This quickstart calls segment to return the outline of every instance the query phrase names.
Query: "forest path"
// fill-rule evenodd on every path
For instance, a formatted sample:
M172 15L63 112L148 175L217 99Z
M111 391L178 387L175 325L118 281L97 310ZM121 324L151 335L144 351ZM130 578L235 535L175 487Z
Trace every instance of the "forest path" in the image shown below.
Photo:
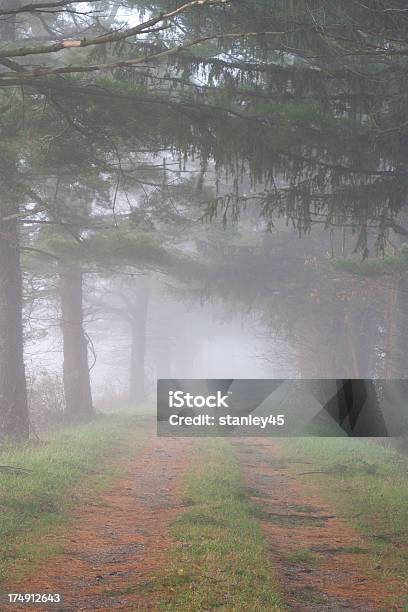
M34 609L44 611L52 610L62 612L77 610L155 610L162 590L158 576L164 574L168 565L169 551L175 544L169 535L169 526L183 510L183 502L181 493L190 442L182 439L157 438L154 434L142 452L123 465L124 477L117 481L110 491L101 493L91 502L75 510L69 528L57 536L50 534L49 543L64 547L62 553L41 563L22 583L13 585L13 592L28 593L60 593L63 598L63 603L21 607L17 605L5 606L5 609L20 610Z
M279 454L279 447L273 440L261 438L245 438L236 445L248 493L255 507L255 512L262 524L263 531L268 543L273 567L280 584L289 609L296 612L335 612L343 610L365 612L401 610L389 603L394 586L393 581L378 581L367 573L364 564L369 545L362 535L357 532L344 520L336 516L336 512L316 494L306 491L300 477L295 477Z
M169 586L165 578L171 573L172 551L179 544L170 534L172 523L189 507L190 501L185 498L185 477L191 466L190 455L195 439L159 438L150 434L144 450L121 463L121 476L110 489L89 499L88 503L77 507L67 528L47 535L47 544L63 547L61 553L40 563L33 572L18 584L13 584L12 592L29 593L60 593L64 598L62 604L27 606L4 606L4 610L28 610L68 612L74 610L158 610L163 601L169 600ZM287 609L296 612L335 612L343 610L366 612L400 610L389 602L399 586L392 579L379 581L367 572L365 564L368 558L369 543L329 506L318 489L311 491L293 472L293 468L281 456L278 442L262 438L241 438L231 444L236 448L246 487L246 493L254 507L254 516L260 521L267 544L274 574L280 583ZM193 583L186 582L185 588L196 587Z

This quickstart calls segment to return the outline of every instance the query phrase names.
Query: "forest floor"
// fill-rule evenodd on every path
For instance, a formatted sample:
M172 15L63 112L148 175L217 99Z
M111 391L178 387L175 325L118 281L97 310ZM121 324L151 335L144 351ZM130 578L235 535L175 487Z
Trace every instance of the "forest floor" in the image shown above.
M405 458L396 464L395 453L365 446L348 448L350 441L308 442L284 442L261 438L252 438L230 441L223 439L184 439L156 438L152 423L143 426L144 434L132 451L108 450L109 464L114 459L115 471L100 489L90 488L74 500L64 524L50 526L41 532L41 544L48 551L29 564L21 555L10 566L2 591L17 593L60 593L64 600L58 604L36 604L35 610L175 610L282 611L317 612L342 610L375 611L408 610L402 601L407 589L406 561L408 557L405 498L391 495L391 491L406 483L408 462ZM354 461L354 472L338 462L346 450ZM29 606L17 604L1 606L5 610L26 610ZM96 470L103 473L105 457ZM340 480L334 468L343 470ZM380 517L378 503L385 506Z

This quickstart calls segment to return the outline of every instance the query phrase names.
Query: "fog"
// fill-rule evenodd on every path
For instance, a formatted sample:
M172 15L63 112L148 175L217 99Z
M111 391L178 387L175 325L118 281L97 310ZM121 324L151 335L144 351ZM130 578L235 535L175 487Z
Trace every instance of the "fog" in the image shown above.
M356 237L345 227L328 230L318 227L303 237L283 219L278 218L272 231L258 219L256 208L247 208L240 218L225 225L218 220L196 223L193 235L178 240L175 261L168 270L147 268L137 265L114 266L110 274L83 269L84 330L86 334L92 391L96 407L104 411L133 403L132 386L139 402L155 402L157 379L288 378L405 378L403 344L406 331L404 308L406 292L403 282L392 275L363 276L358 268L366 263L352 255ZM61 381L63 366L63 344L61 330L61 311L57 301L46 292L44 298L38 297L27 312L26 360L29 374L38 381L50 375ZM373 227L368 242L374 245L377 231ZM53 286L56 281L51 274L48 281Z
M288 341L273 335L257 318L248 313L231 313L221 304L210 304L184 303L163 292L162 296L150 298L146 329L146 344L145 367L147 398L155 399L157 378L293 378L298 376L298 369L292 347ZM113 317L107 318L100 315L88 314L85 320L86 328L92 339L96 359L91 371L91 378L96 402L100 400L125 398L128 391L131 344L126 327L120 319ZM63 361L63 349L58 316L51 322L55 312L44 310L41 316L48 323L46 336L26 343L26 361L30 372L36 376L46 372L61 376Z
M355 81L354 65L344 66L330 47L322 52L320 38L300 38L281 48L271 34L257 32L265 20L279 32L280 23L259 5L253 7L257 23L252 24L240 3L203 2L177 7L164 18L160 4L103 2L95 11L91 1L73 10L57 6L39 16L31 6L10 9L7 2L0 29L9 55L1 65L4 150L3 176L5 224L1 234L4 290L2 324L5 397L19 389L21 417L29 431L27 401L49 404L48 391L59 397L58 410L70 418L89 417L97 409L154 402L158 378L217 378L406 379L406 350L408 334L406 269L408 264L404 122L400 108L382 97L387 87L377 90L371 79L376 59L358 53L360 81ZM388 84L395 102L405 84L392 78ZM29 80L26 89L16 87L22 78ZM223 38L233 22L235 30ZM46 79L35 89L36 78Z
M406 0L0 0L0 610L117 610L306 612L407 610L408 552L408 12Z

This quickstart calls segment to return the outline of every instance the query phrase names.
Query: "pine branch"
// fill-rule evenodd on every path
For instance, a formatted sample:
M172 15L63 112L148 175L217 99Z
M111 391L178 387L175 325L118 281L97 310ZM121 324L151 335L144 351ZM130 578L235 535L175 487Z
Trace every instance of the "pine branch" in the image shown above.
M169 20L195 7L224 4L226 0L192 0L192 1L180 6L176 9L167 13L162 13L134 27L123 30L121 29L110 32L101 36L79 40L65 40L53 44L34 47L22 47L15 49L8 49L0 51L0 58L23 57L30 55L39 55L43 54L56 53L66 49L75 48L83 48L126 40L131 37L144 34L159 23Z
M134 67L147 68L150 63L159 61L170 56L176 55L185 50L205 42L229 38L236 39L266 35L282 36L287 34L287 32L281 32L263 31L261 32L243 32L213 35L197 38L189 42L167 50L139 58L124 60L120 60L115 62L86 65L74 65L58 68L39 68L32 71L27 71L21 74L21 81L32 78L56 75L79 73L84 73L117 69L119 68ZM100 44L100 42L96 43L89 42L85 41L63 41L61 44L66 46L60 48L75 47L83 47L92 44ZM12 72L8 72L0 74L0 79L4 79L17 76ZM103 42L112 42L112 40L105 40ZM37 51L38 53L51 51ZM8 54L7 57L13 56L13 54ZM61 50L54 48L53 51ZM3 57L0 51L0 58ZM167 19L166 15L163 19Z

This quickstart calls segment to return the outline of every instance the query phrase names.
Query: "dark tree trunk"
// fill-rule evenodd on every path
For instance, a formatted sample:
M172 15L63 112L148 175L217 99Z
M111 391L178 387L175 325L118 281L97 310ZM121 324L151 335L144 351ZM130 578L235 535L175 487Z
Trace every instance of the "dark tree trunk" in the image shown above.
M14 41L16 37L16 14L1 17L0 22L0 41ZM21 4L21 0L0 0L0 9L5 10L13 8L18 8Z
M61 267L60 272L61 320L61 327L63 338L63 374L66 411L67 415L74 419L87 419L93 415L93 410L89 370L87 341L83 327L83 281L81 269L75 268L67 268Z
M392 372L392 378L408 379L408 295L408 281L405 277L401 277L398 288L397 308L396 319L396 340L394 364L394 368Z
M146 335L147 319L149 292L148 278L142 277L139 283L137 298L135 301L135 307L132 313L131 345L130 368L129 395L129 403L136 405L141 403L146 399L145 378L145 367Z
M3 221L3 219L18 212L18 207L14 204L0 204L0 438L4 437L19 440L27 439L29 435L29 423L23 351L22 299L22 279L20 262L18 226L15 220ZM16 37L16 16L9 16L0 20L0 41L14 41ZM8 185L1 184L2 191L6 198L8 191L12 202L12 184L10 184L14 169L11 163L10 168L1 167L1 173ZM18 5L18 1L12 0L0 0L0 9L6 9Z
M29 438L29 424L23 348L22 303L22 277L20 263L19 234L16 219L5 220L8 216L16 215L17 207L13 205L0 205L0 212L0 438L5 437L18 440Z

